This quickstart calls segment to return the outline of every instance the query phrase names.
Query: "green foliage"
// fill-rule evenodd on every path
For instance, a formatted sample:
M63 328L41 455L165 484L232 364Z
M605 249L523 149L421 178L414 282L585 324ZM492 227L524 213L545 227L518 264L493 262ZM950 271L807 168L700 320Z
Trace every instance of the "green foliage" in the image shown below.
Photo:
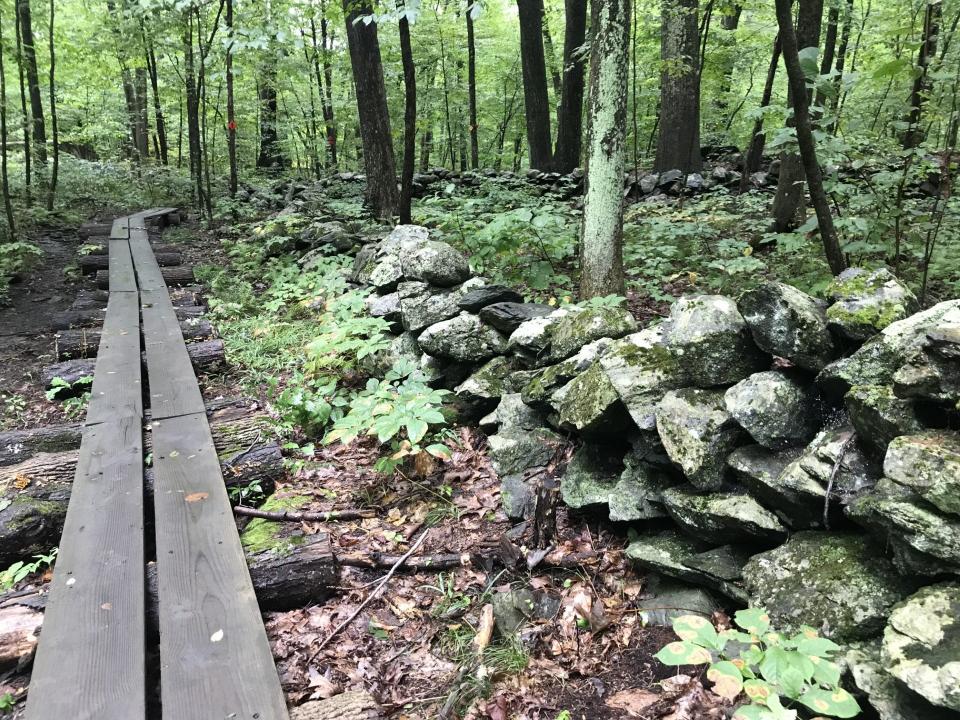
M27 404L26 398L23 395L14 393L0 395L3 402L3 414L0 418L0 428L12 427L20 424L23 419Z
M93 382L93 376L84 376L71 383L60 377L53 378L49 389L45 391L46 398L51 401L61 401L65 414L70 418L76 418L82 416L88 405L90 397L90 388Z
M58 552L58 548L53 548L50 553L45 555L40 554L33 556L35 561L31 562L19 561L13 564L3 571L0 571L0 592L7 591L26 578L42 569L53 565Z
M7 286L13 276L26 270L43 255L42 251L34 244L24 241L15 241L11 242L0 242L0 304L4 299L7 293Z
M829 657L841 647L806 626L796 635L788 637L771 630L769 618L763 609L754 608L737 611L734 621L739 628L718 632L708 620L699 616L680 616L673 621L673 629L680 639L667 645L655 657L668 666L709 664L706 677L714 683L712 691L733 701L745 694L748 701L736 710L733 720L796 720L798 711L782 705L802 705L821 715L840 718L853 718L861 712L856 700L845 690L839 687L840 669Z
M13 709L16 705L16 701L12 693L7 692L0 696L0 710L4 711Z

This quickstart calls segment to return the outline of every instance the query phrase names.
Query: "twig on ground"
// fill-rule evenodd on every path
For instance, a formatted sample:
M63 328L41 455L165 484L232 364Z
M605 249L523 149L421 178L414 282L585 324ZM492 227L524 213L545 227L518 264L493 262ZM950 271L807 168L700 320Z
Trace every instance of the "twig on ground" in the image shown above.
M830 499L834 484L845 455L849 446L856 436L852 433L842 444L838 452L837 458L831 472L825 494L823 514L823 525L825 530L829 530L829 509Z
M376 511L372 510L351 509L319 512L268 511L244 506L237 506L233 508L235 514L248 517L257 518L273 521L288 521L295 522L304 521L313 522L317 521L321 522L351 520L373 518L377 516Z
M379 595L400 566L409 559L423 542L429 532L427 528L411 546L407 553L399 558L380 582L367 597L348 618L338 625L319 645L306 662L308 666L332 639L338 635L343 629L350 625L368 604Z

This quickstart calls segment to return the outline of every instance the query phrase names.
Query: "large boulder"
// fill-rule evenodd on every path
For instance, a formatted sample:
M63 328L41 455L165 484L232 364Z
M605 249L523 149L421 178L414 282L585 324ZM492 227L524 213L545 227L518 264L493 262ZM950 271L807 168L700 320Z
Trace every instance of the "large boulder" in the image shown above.
M532 364L544 364L543 360L549 346L553 327L562 319L575 311L568 308L560 308L544 316L534 318L523 323L509 336L508 348Z
M493 359L486 363L474 372L463 382L456 387L454 391L461 406L470 414L474 416L485 414L496 408L506 389L506 379L514 370L514 359L501 356Z
M692 486L678 486L664 490L661 495L663 504L669 515L681 528L693 537L716 544L749 542L772 544L785 538L787 531L774 514L761 506L749 495L731 492L700 494Z
M750 328L756 344L766 352L786 359L798 366L808 370L819 371L835 357L836 351L832 335L827 327L824 303L789 285L771 281L749 291L740 298L739 309Z
M923 433L895 438L889 445L884 462L884 474L897 483L910 489L941 512L960 516L960 433L945 431L930 431Z
M473 278L455 288L437 289L424 282L408 281L399 283L397 290L401 317L404 329L416 333L431 325L450 319L460 313L459 300L466 294L483 285L485 281L480 278Z
M613 340L604 338L584 346L573 356L561 362L541 369L531 370L531 377L522 387L523 398L525 402L545 409L551 407L551 399L555 391L569 382L588 369L609 347Z
M535 429L544 425L542 414L535 409L524 403L520 394L515 392L506 392L501 395L499 403L493 411L479 421L480 427L496 426L502 428L512 426L529 429Z
M552 458L563 441L559 436L546 428L529 429L517 426L506 426L501 429L499 433L488 438L489 454L494 471L500 476L519 474L531 468L546 465Z
M673 304L669 318L663 325L663 341L671 350L694 384L700 388L731 384L769 366L770 359L761 352L753 341L748 327L732 299L717 295L684 296Z
M421 281L440 287L450 287L460 284L470 277L469 264L463 255L447 243L439 241L426 241L411 250L400 255L401 264L404 277L410 280Z
M884 633L882 648L882 660L889 673L932 704L960 712L960 583L926 586L894 608Z
M749 376L726 391L725 400L727 410L754 439L758 444L771 449L780 449L806 443L815 435L821 425L821 412L819 399L814 388L798 381L779 371L766 371Z
M550 342L546 360L554 362L568 358L585 345L602 338L620 338L637 330L636 320L627 308L621 306L588 308L566 315L553 325L550 331Z
M656 407L666 391L689 385L688 375L679 362L676 355L663 343L663 327L657 326L640 331L615 342L599 359L599 365L627 409L635 424L642 430L653 431L656 424Z
M829 327L842 339L853 342L863 342L893 323L903 319L919 310L919 304L913 292L885 268L869 271L859 268L850 268L841 273L827 290L827 294L833 302L826 312Z
M494 284L478 288L467 293L459 301L460 308L465 311L477 313L487 306L499 303L523 303L523 296L516 291L504 285Z
M524 323L532 319L548 315L555 310L551 306L534 303L512 302L499 302L483 307L478 313L484 322L494 327L505 334L510 335Z
M662 444L671 460L678 466L693 485L702 490L713 490L722 487L727 468L726 460L731 451L741 443L745 435L739 425L726 410L723 391L689 388L667 392L656 408L656 425Z
M945 404L949 407L960 408L960 358L944 355L933 347L931 342L931 347L908 351L904 363L895 373L893 377L894 393L901 398L915 398L932 402Z
M557 410L557 419L561 427L588 437L600 437L615 433L623 434L629 428L630 420L627 410L624 406L616 389L599 363L594 363L591 367L551 395L551 403Z
M895 395L890 385L854 385L845 396L845 403L850 421L857 433L860 441L875 457L882 458L886 451L888 444L896 437L922 431L923 427L917 415L913 402L899 398Z
M482 323L478 316L467 313L462 313L454 318L428 326L418 339L421 348L430 355L459 362L481 362L505 353L507 344L506 338L494 329Z
M818 383L828 394L842 396L854 385L889 385L893 383L895 374L903 365L907 356L913 351L924 348L930 341L928 333L934 332L944 321L960 313L960 299L944 302L889 325L878 335L872 338L851 356L835 361L823 369L817 379Z
M774 627L786 633L798 632L804 624L819 629L824 636L839 642L868 639L881 631L892 606L909 593L909 588L869 538L859 535L818 532L800 532L792 536L784 545L752 557L744 569L744 579L752 604L767 609Z

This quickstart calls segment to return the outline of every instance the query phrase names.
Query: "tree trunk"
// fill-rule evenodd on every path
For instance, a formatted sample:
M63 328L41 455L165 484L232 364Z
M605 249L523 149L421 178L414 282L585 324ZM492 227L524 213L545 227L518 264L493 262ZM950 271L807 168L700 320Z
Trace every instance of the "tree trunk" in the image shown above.
M260 147L257 160L257 167L269 171L278 171L282 169L284 164L279 142L277 119L278 101L276 86L276 73L272 58L268 58L261 67L258 90L258 96L260 111Z
M583 58L574 54L585 42L586 32L587 0L565 0L565 29L562 88L558 119L557 139L554 160L554 169L559 172L569 173L579 165L581 152L584 84L584 63Z
M30 5L30 0L16 0L20 23L24 59L28 84L32 119L33 119L33 143L36 156L41 165L47 162L46 135L37 63Z
M922 43L918 52L917 69L909 101L908 128L902 138L903 149L917 148L923 141L925 134L921 124L925 104L930 91L930 64L936 53L942 10L941 0L927 0L924 16Z
M31 123L27 105L27 93L24 69L25 63L23 56L23 52L21 36L21 26L19 12L15 9L16 19L16 36L17 58L23 139L24 139L23 149L25 174L24 199L26 207L30 207L32 203L32 178Z
M202 176L200 144L199 111L194 60L193 37L193 20L188 8L183 14L184 76L185 80L186 112L190 174L193 182L195 204L202 208Z
M49 212L53 211L58 181L59 167L59 134L55 86L55 73L56 63L54 34L55 24L55 0L50 0L49 11L49 96L51 119L52 145L52 165L47 197L46 207Z
M750 175L758 171L760 167L765 144L764 117L761 113L755 121L750 140L745 156L743 173L740 188L741 192L746 191L750 182ZM771 101L778 67L781 55L781 43L779 33L775 38L770 62L768 68L763 92L760 104L761 109L768 107Z
M2 13L0 13L0 184L8 230L8 239L13 242L16 238L16 227L9 187L8 170L8 151L7 146L8 136L7 125L6 80L3 47L3 22Z
M820 67L820 75L825 76L832 70L837 50L838 30L840 22L840 0L830 0L824 46ZM826 97L822 90L818 90L814 104L819 108L818 112L822 113L826 102Z
M526 116L526 130L529 153L529 163L531 168L546 170L550 168L552 162L550 109L543 44L543 19L544 9L542 0L517 0L519 13L521 58Z
M699 172L702 168L700 145L700 75L699 60L700 44L698 18L698 0L662 0L661 60L663 68L661 72L661 105L658 140L654 171L680 170L685 173Z
M559 99L562 87L561 73L556 64L556 58L552 36L549 25L549 21L544 10L543 21L543 40L546 66L549 71L555 98Z
M227 29L229 43L226 50L225 66L226 78L227 106L227 139L229 166L229 192L231 197L235 197L238 187L238 173L236 147L236 133L237 127L235 113L233 60L234 34L234 19L233 14L234 0L226 0L226 10L225 21Z
M358 4L352 0L343 0L347 35L359 115L366 181L366 203L377 218L387 219L395 214L399 204L395 163L389 113L376 22L364 23L361 18L372 14L372 7L365 1Z
M477 114L476 79L476 55L473 14L474 4L466 9L468 65L468 94L469 116L470 160L470 167L478 170L479 164L478 125Z
M628 56L630 21L630 0L593 0L591 22L593 32L590 61L589 122L586 170L586 183L581 244L581 298L624 293L624 281L622 251L623 187L626 135L626 103L628 92Z
M333 106L333 73L330 57L333 47L333 36L329 35L329 47L328 43L328 33L327 20L325 14L325 4L321 1L321 46L323 50L323 63L325 83L325 101L323 109L327 134L327 143L331 167L337 167L337 132Z
M772 207L773 229L777 232L787 232L799 226L803 221L805 199L804 172L805 163L798 153L785 150L780 157L780 168L777 190ZM819 47L823 10L823 0L798 0L797 24L794 36L798 48ZM794 115L787 120L787 127L795 127L796 121L798 98L793 96L793 82L789 86L788 99L794 109ZM808 109L812 100L812 91L804 87L803 98ZM783 48L784 60L786 63L786 41L781 28L781 41Z
M152 39L146 40L147 45L147 52L146 57L153 98L156 133L159 150L159 156L161 163L165 166L169 164L169 152L165 120L160 99L158 70L155 51L153 45Z
M141 161L146 160L149 156L148 100L147 93L147 73L144 67L136 67L134 75L134 84L135 136L137 151Z
M829 100L829 112L833 117L830 126L830 133L835 136L839 128L839 117L840 97L848 47L851 33L854 5L854 0L847 0L843 20L834 68L835 72L835 77L833 81L833 93Z
M411 224L412 185L416 156L416 123L417 107L415 70L408 18L403 11L403 1L398 0L398 8L402 13L399 20L399 31L405 96L404 119L404 148L401 175L401 190L399 208L400 224Z
M821 170L818 162L809 111L809 95L804 74L800 64L799 55L798 36L794 31L791 8L792 0L776 0L776 11L784 58L793 100L794 120L800 153L812 200L817 216L821 236L827 260L832 272L836 275L846 269L847 263L839 243L827 197L823 185Z

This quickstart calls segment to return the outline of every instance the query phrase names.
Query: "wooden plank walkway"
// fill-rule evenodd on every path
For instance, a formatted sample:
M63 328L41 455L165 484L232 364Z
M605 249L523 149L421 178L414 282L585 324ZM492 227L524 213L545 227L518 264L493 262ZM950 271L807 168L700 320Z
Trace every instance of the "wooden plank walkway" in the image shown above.
M154 454L154 520L157 552L162 720L288 720L284 699L240 542L198 385L168 293L148 240L147 223L176 210L162 207L115 220L109 244L109 297L78 465L31 682L26 719L146 720L144 539L143 428L145 410L141 380L141 329L146 359Z

